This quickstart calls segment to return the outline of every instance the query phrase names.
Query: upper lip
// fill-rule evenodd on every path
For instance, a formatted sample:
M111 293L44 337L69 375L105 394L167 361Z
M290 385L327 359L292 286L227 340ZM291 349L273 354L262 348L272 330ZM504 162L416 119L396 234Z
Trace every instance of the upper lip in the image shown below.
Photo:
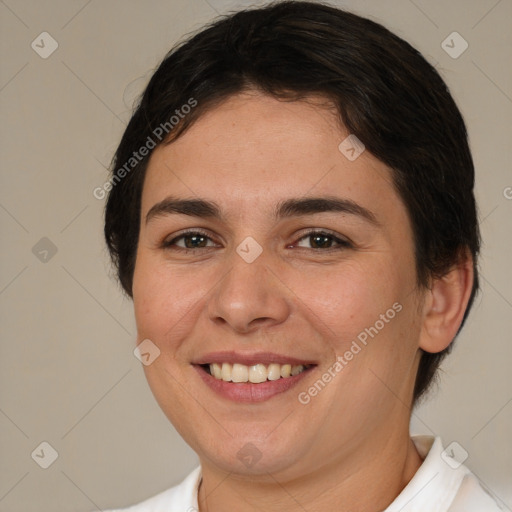
M192 364L202 365L214 363L229 363L234 364L236 363L248 366L252 366L258 364L267 364L272 363L284 365L284 364L301 365L312 365L317 364L313 361L270 352L247 352L225 351L218 351L205 354L194 360Z

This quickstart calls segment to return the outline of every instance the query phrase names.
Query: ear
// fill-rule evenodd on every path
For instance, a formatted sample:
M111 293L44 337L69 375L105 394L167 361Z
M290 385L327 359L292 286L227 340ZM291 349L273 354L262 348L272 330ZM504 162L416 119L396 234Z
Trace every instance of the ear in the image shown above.
M431 353L437 353L448 347L455 337L463 319L471 293L474 279L473 259L468 251L462 260L447 273L443 277L433 280L429 289L426 294L423 306L423 322L419 346L425 351Z

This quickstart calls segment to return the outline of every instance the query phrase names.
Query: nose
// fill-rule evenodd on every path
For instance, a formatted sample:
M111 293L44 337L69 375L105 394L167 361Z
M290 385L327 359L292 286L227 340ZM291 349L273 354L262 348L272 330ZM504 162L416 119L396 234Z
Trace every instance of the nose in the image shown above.
M290 292L279 278L276 266L272 264L272 256L264 251L260 256L250 263L245 261L235 250L226 261L227 271L209 298L208 309L210 320L218 325L222 324L241 334L246 334L263 327L267 328L284 322L290 314L291 310Z

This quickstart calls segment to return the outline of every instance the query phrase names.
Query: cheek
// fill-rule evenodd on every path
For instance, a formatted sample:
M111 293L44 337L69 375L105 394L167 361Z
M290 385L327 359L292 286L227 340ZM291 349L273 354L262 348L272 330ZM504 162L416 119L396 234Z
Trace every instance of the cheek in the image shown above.
M134 274L133 287L133 301L139 341L145 338L149 338L156 343L160 342L163 335L180 316L180 311L185 309L185 303L181 300L177 300L180 295L179 281L171 280L160 264L152 260L153 259L142 250L138 255Z
M179 340L183 338L193 325L197 312L212 286L205 272L196 272L175 267L171 268L161 258L157 258L146 252L142 251L138 256L134 274L133 289L133 300L138 337L138 341L148 338L162 348L175 352L177 343L173 345L173 340Z
M289 286L300 300L304 312L319 329L325 332L326 338L333 340L333 349L341 350L367 328L372 327L377 321L380 328L382 322L381 315L385 315L385 321L390 317L395 318L397 305L393 310L393 304L400 301L408 285L409 277L400 274L396 267L390 269L384 258L369 257L365 260L347 262L337 267L316 268L314 272L306 272L291 276Z

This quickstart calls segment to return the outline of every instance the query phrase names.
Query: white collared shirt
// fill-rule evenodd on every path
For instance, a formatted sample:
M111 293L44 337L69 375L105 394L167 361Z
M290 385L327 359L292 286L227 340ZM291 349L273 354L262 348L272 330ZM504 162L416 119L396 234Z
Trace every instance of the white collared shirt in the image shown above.
M412 439L423 461L417 472L398 496L383 512L496 512L503 510L485 489L467 467L450 457L450 453L444 452L440 437L426 436L413 436ZM136 505L122 510L124 512L198 512L197 490L201 477L201 467L196 467L180 484ZM121 512L121 509L117 509L103 512Z

